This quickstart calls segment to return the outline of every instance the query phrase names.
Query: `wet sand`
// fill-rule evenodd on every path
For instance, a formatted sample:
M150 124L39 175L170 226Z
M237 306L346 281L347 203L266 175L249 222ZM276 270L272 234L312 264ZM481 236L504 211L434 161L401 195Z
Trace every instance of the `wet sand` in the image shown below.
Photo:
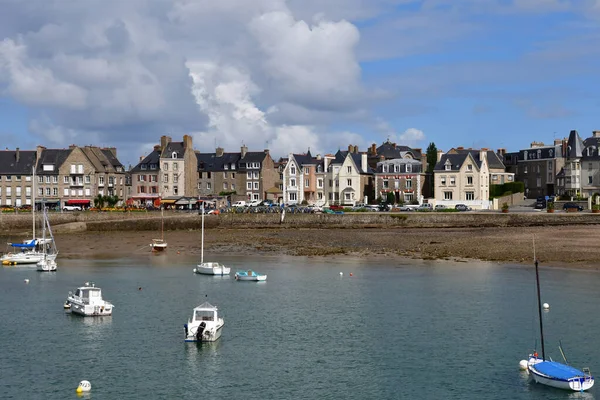
M533 258L532 239L535 235L537 257L545 265L600 269L600 226L557 226L559 227L430 229L426 228L379 229L208 229L205 233L205 251L211 253L313 256L331 257L338 256L407 258L429 260L480 260L507 263L531 263ZM85 232L56 235L56 241L63 258L118 258L150 252L149 244L157 233L149 231L129 232ZM200 231L165 231L165 238L169 244L168 252L184 254L200 254Z

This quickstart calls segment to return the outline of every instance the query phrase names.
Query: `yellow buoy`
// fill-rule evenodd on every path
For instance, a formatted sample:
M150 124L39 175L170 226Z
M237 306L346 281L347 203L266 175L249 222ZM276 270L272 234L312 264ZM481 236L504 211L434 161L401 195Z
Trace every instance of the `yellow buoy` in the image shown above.
M88 392L91 390L91 384L90 382L86 380L82 380L79 384L76 390L77 393Z

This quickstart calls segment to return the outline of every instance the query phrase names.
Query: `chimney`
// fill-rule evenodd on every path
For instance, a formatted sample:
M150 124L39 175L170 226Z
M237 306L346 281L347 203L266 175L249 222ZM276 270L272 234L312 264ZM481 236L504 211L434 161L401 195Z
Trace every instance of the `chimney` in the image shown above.
M72 143L69 147L69 149L72 149L70 150L77 148L77 145L73 144Z
M594 130L593 133L593 137L600 137L600 131Z
M184 149L191 149L193 148L192 137L188 135L184 135L183 138Z
M318 155L315 157L317 160L321 160L322 158L320 154L316 154Z
M270 150L268 149L264 149L264 153L267 155L271 154L270 153Z
M361 153L361 167L362 171L366 173L368 169L367 162L367 154L365 153Z
M142 162L145 157L144 156L140 156L139 162Z
M327 172L329 165L330 161L334 159L334 157L329 156L325 155L323 159L324 165L324 172Z
M348 153L352 153L353 151L353 145L348 145Z
M20 158L20 150L17 146L15 153L15 154L16 161L14 162L18 163Z
M418 153L420 156L422 153L422 149L420 148L413 148L412 150L416 153Z
M373 142L370 148L370 154L372 155L376 155L377 150L376 149L376 144L374 143Z
M506 153L506 149L502 148L500 148L497 150L497 154L501 156L502 158Z
M486 148L481 148L479 154L479 158L480 162L483 162L485 159L487 162L487 153L488 149Z
M358 154L358 147L356 144L353 148L353 152L356 154Z
M247 153L248 149L247 146L243 145L241 147L241 158L244 158Z
M222 157L224 152L224 149L220 147L217 147L216 150L216 157Z
M554 139L554 144L555 146L563 144L562 143L562 139Z
M155 145L154 147L154 151L161 151L161 145Z
M165 147L166 149L167 144L171 142L171 137L169 137L164 135L162 136L161 137L160 145L161 147L161 151L164 151Z
M455 148L458 150L464 150L464 147L460 146L460 147Z
M40 160L42 151L46 149L44 146L39 146L39 144L36 148L36 160Z
M440 161L442 156L445 153L441 150L438 150L437 153L437 162L439 162Z

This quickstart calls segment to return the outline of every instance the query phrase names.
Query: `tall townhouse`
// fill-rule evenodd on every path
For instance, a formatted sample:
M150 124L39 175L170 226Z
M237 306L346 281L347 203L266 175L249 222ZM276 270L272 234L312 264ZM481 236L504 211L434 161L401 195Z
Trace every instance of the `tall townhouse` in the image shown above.
M123 201L125 194L125 168L117 158L117 152L116 148L101 148L94 146L86 146L81 148L94 167L94 175L91 180L95 183L95 191L97 195L110 196L116 196Z
M489 168L487 159L488 149L482 149L478 151L472 150L465 152L448 153L444 154L438 153L439 159L434 169L435 200L437 204L445 205L448 207L453 207L457 204L462 203L477 209L489 209L490 205L489 198Z
M241 153L226 153L223 148L219 147L215 151L213 161L214 183L214 192L220 195L230 196L231 200L233 201L246 199L244 186L240 187L245 181L239 182L238 164L241 157Z
M275 168L274 162L270 155L270 151L267 149L257 152L249 152L246 146L241 147L239 164L240 180L240 187L245 187L245 192L247 201L262 201L268 198L267 190L275 188L275 184L279 175Z
M128 199L129 204L139 206L159 206L161 198L160 187L161 183L160 166L160 158L162 150L160 145L156 145L151 153L144 157L140 157L140 162L128 172L131 180L131 195Z
M216 189L215 180L215 165L214 161L215 157L215 153L204 153L196 152L197 162L197 174L198 179L197 188L199 197L215 196L221 191Z
M566 145L566 140L556 139L553 145L546 145L541 142L532 142L530 148L519 150L515 180L524 183L526 198L536 198L540 196L544 196L555 195L557 191L556 184L556 179L557 175L565 165ZM578 176L574 175L574 181L569 183L570 190L581 184L576 181Z
M389 193L393 193L395 197L395 203L411 203L416 202L421 203L423 196L423 190L425 182L425 175L423 171L423 166L421 162L410 157L380 161L377 165L375 176L375 191L377 196L386 199Z
M325 204L325 178L324 161L320 155L313 157L309 151L304 154L289 154L286 165L283 170L282 174L283 186L283 195L285 203L290 204L300 204L306 201L309 204Z
M582 140L577 131L572 130L566 144L565 161L564 168L556 175L557 183L557 195L566 194L572 196L580 195L584 197L591 197L595 194L600 193L600 131L593 131L592 136Z
M497 185L507 183L514 182L515 174L512 172L507 172L504 164L499 154L491 150L485 150L489 171L490 185ZM457 147L449 150L447 154L461 154L473 152L475 158L480 151L481 150L474 150L471 148ZM502 148L498 151L501 152Z
M183 142L173 142L170 136L161 136L161 154L160 158L161 192L163 198L172 197L197 197L197 157L192 144L192 138L188 135L183 135Z
M36 151L21 151L18 147L14 151L10 150L4 150L0 151L0 206L7 206L20 207L25 205L32 206L32 195L35 186L32 177L36 162Z
M359 202L372 202L374 199L374 184L373 171L368 164L368 157L367 153L359 153L357 146L349 146L349 151L338 151L334 159L327 162L327 181L325 185L327 196L327 204L354 205Z

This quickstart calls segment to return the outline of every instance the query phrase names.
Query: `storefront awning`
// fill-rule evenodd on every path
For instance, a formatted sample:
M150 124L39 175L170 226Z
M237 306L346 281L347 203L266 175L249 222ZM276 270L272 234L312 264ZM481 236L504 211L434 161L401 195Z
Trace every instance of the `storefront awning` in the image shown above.
M92 200L86 199L71 199L67 200L66 204L71 205L89 205L91 201Z
M196 198L188 198L184 197L176 201L175 205L189 205L198 203Z
M161 199L161 204L176 204L174 203L178 200L170 199L163 199L162 201Z
M35 203L38 204L43 204L41 203L48 204L57 204L61 201L60 200L56 200L54 199L52 200L36 200Z

